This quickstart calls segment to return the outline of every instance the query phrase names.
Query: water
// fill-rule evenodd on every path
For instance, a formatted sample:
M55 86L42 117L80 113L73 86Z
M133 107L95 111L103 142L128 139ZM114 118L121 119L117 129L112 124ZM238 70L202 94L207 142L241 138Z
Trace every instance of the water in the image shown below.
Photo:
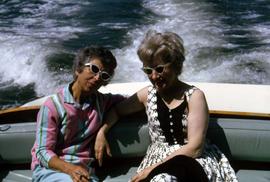
M167 30L175 32L182 36L186 47L186 60L181 78L186 81L234 83L253 84L270 84L270 1L266 0L168 0L161 1L157 0L117 0L105 0L93 1L79 0L75 1L67 0L1 0L0 6L0 108L6 108L19 105L35 98L52 93L60 86L72 80L71 68L74 55L79 48L92 44L106 46L112 50L118 61L118 69L112 82L122 82L143 81L147 80L140 69L141 65L136 54L136 50L145 32L149 29L161 31Z

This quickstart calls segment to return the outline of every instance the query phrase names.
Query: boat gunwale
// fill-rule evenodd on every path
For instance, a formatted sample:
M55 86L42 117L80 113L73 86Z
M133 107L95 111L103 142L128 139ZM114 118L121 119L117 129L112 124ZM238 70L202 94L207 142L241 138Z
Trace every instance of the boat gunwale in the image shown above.
M22 123L25 122L35 122L36 116L40 108L40 105L37 105L33 106L26 106L13 108L2 110L0 110L0 124ZM221 118L219 117L225 118L254 119L266 120L270 120L270 114L268 113L245 112L237 111L229 111L213 110L209 110L209 114L210 118Z

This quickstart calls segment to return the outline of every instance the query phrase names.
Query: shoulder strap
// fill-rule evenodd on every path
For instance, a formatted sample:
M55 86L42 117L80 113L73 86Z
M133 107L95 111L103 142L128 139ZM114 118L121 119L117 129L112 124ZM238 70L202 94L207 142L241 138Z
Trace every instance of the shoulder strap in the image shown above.
M189 101L190 97L193 93L194 91L198 89L197 87L193 86L192 86L188 88L184 93L186 100Z

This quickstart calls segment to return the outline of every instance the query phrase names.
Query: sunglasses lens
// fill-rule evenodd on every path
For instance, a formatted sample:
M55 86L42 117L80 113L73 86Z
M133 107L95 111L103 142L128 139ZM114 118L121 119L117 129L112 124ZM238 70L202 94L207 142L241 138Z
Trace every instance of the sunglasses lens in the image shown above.
M112 77L107 73L103 72L102 72L101 76L102 80L107 81Z
M149 75L150 74L152 74L152 70L153 69L149 68L144 67L143 70L145 73Z
M155 69L156 72L158 73L162 73L164 69L164 66L157 66Z
M99 73L100 69L95 65L91 65L91 67L90 67L92 72L96 74L97 73Z

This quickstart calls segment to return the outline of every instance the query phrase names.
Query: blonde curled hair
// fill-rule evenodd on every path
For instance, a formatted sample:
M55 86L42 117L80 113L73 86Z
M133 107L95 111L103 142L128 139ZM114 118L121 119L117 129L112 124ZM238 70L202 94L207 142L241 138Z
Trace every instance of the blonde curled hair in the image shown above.
M165 32L163 33L157 32L153 30L149 30L146 34L146 35L142 41L137 51L137 53L139 57L142 62L150 62L154 60L155 59L161 59L165 62L172 62L174 65L175 70L178 75L181 74L183 63L185 59L185 50L183 45L183 41L181 37L175 33L171 32Z

